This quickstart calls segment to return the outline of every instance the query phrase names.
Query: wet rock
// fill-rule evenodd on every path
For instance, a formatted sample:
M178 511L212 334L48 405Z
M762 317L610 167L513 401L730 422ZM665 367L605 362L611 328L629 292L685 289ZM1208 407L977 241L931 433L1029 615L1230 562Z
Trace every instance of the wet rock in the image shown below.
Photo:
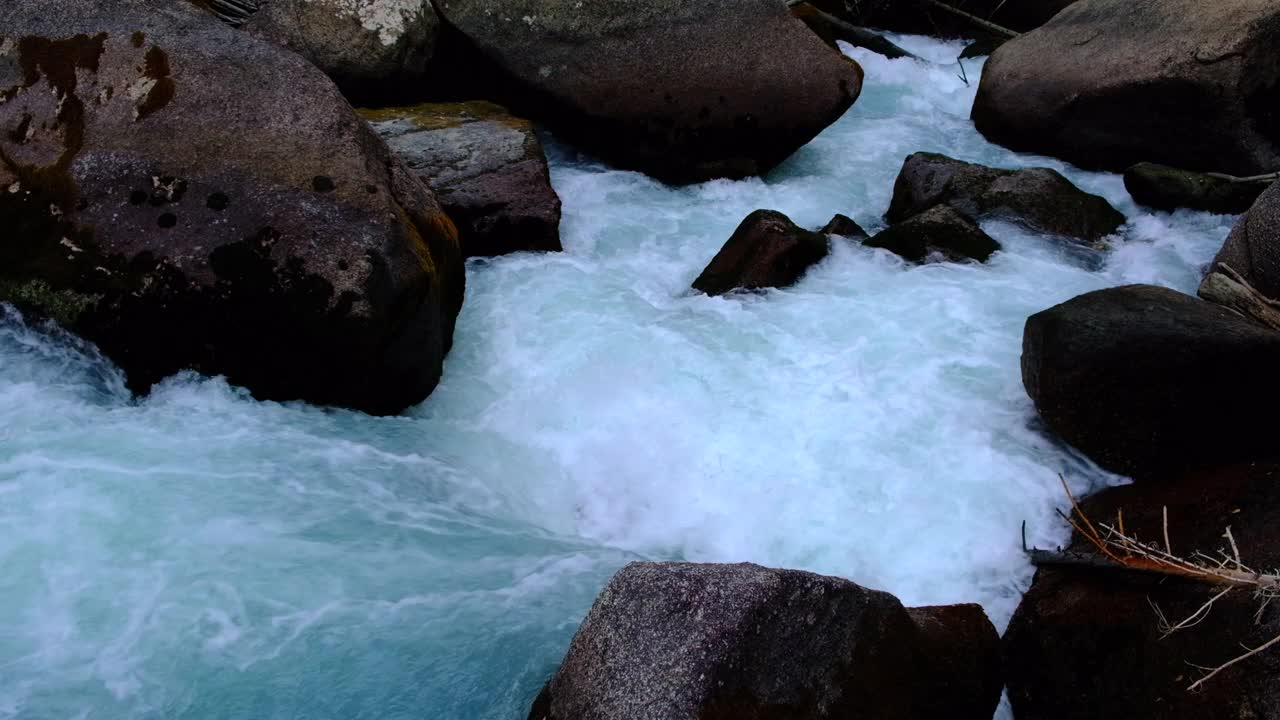
M447 214L459 227L461 248L465 256L491 256L520 251L560 251L561 202L551 185L546 158L531 122L511 115L503 108L487 102L431 104L362 112L377 133L385 139L390 149L434 191Z
M301 57L233 29L184 2L160 5L142 0L54 0L0 5L0 173L8 181L0 195L0 298L54 319L99 347L127 373L130 387L137 392L182 369L224 376L264 399L297 399L390 414L424 399L437 383L463 295L463 270L454 227L428 190L389 151L326 77Z
M419 95L414 85L424 78L427 64L432 56L440 23L430 0L255 0L256 9L245 13L239 25L243 30L294 50L328 74L349 98L362 103ZM227 5L227 0L201 0L206 3Z
M1025 388L1049 429L1105 468L1157 484L1188 470L1280 455L1270 425L1256 421L1258 413L1280 401L1280 386L1271 380L1280 357L1280 334L1216 305L1165 288L1134 285L1088 293L1029 317L1024 330L1022 372Z
M1018 720L1057 720L1095 718L1161 718L1169 720L1230 720L1280 717L1280 653L1265 652L1235 665L1192 692L1187 688L1205 674L1194 666L1216 667L1280 634L1280 614L1273 605L1254 621L1261 602L1248 590L1237 590L1216 601L1198 625L1163 637L1153 605L1173 624L1190 617L1223 588L1169 577L1094 568L1042 567L1011 622L1004 640L1010 702ZM1275 518L1280 511L1280 465L1262 464L1227 467L1176 478L1158 486L1138 485L1109 489L1083 502L1084 510L1096 522L1112 522L1122 511L1126 532L1164 548L1164 508L1168 510L1168 539L1175 553L1186 556L1199 551L1211 556L1230 549L1222 533L1229 526L1245 563L1261 569L1280 567L1280 536ZM1078 537L1071 547L1090 555L1093 549Z
M1271 299L1280 298L1280 182L1273 184L1237 222L1212 264L1212 269L1221 269L1224 264L1237 273L1259 292Z
M864 48L893 59L917 57L882 36L861 27L855 26L820 10L808 3L801 2L791 7L792 15L803 22L817 35L832 48L839 49L838 42L844 42L856 47Z
M994 628L977 605L906 610L895 597L840 579L791 570L775 570L749 564L723 565L642 562L629 564L611 579L577 633L560 668L533 705L530 720L692 720L718 718L738 720L848 718L895 720L946 718L988 720L996 708L1001 686L998 640Z
M836 235L858 241L862 241L869 238L869 234L852 219L842 214L836 214L819 232L825 235Z
M969 218L947 205L940 204L882 231L863 243L869 247L886 249L911 262L923 262L934 258L950 261L976 260L984 263L992 254L1000 249L1000 244L988 235Z
M693 283L694 289L709 295L721 295L736 290L752 290L790 286L797 282L810 267L826 257L829 252L829 243L826 235L805 230L797 226L784 214L769 210L757 210L743 220L730 238Z
M914 153L906 159L895 184L894 193L886 219L898 223L942 202L974 218L1013 221L1035 231L1063 236L1083 243L1094 243L1117 231L1125 221L1125 217L1101 197L1084 192L1056 171L1046 168L1033 168L1014 170L998 169L961 161L932 153Z
M1150 0L1142 2L1079 0L1042 27L1003 45L986 63L972 113L976 126L988 139L1014 149L1058 156L1083 167L1121 171L1139 162L1148 161L1199 171L1215 171L1245 176L1275 171L1280 165L1280 75L1280 6L1269 0Z
M789 14L784 4L773 0L638 0L626 3L575 3L558 0L511 0L497 13L489 0L452 0L437 7L448 25L466 40L472 55L454 59L457 68L491 66L494 85L483 89L518 113L548 124L556 133L619 166L639 170L670 182L694 182L717 177L735 178L762 173L772 168L842 115L860 94L863 73L856 63L831 50Z
M1185 208L1223 214L1237 214L1245 212L1269 185L1261 182L1237 182L1213 176L1152 163L1140 163L1125 171L1124 180L1126 188L1135 201L1145 206L1168 211Z

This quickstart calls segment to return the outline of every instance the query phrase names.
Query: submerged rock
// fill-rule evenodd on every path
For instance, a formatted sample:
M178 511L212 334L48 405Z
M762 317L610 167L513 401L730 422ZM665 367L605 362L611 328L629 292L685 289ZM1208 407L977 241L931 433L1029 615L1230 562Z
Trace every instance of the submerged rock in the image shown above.
M1126 188L1135 201L1145 206L1161 210L1172 210L1186 208L1222 214L1237 214L1245 212L1269 185L1262 182L1238 182L1209 175L1152 163L1140 163L1124 171L1124 181Z
M1280 181L1272 185L1239 220L1229 235L1213 262L1211 270L1221 269L1225 265L1238 274L1255 289L1271 299L1280 298Z
M789 14L784 4L775 0L638 0L626 3L575 3L558 0L510 0L496 13L490 0L452 0L437 7L450 27L465 38L472 53L453 62L468 69L487 64L494 72L496 86L484 89L518 112L548 124L557 133L619 166L640 170L669 182L692 182L719 177L735 178L762 173L776 165L843 114L860 94L863 73L856 63L833 51Z
M1161 718L1167 720L1230 720L1280 717L1280 653L1266 652L1242 661L1190 692L1187 688L1206 674L1199 667L1218 667L1280 634L1280 613L1274 603L1258 616L1261 601L1249 589L1238 589L1214 602L1198 624L1165 637L1154 607L1172 624L1191 617L1224 587L1164 576L1087 567L1042 567L1013 617L1004 639L1009 697L1018 720L1059 720L1093 718ZM1138 485L1109 489L1083 502L1084 511L1095 522L1112 522L1122 511L1125 531L1164 549L1166 508L1168 537L1174 553L1186 557L1200 551L1211 556L1232 551L1222 533L1230 527L1244 563L1266 572L1280 565L1280 465L1262 464L1218 469L1179 478L1160 486ZM1088 557L1097 551L1078 537L1070 547Z
M246 31L294 50L329 75L347 96L362 103L388 97L420 95L411 85L422 80L433 52L440 23L430 0L259 0L232 2L225 0L197 0L228 20L243 18L234 23Z
M747 564L725 565L638 562L626 566L609 581L576 635L560 668L534 703L530 720L695 720L718 718L738 720L846 718L990 720L1001 689L999 642L994 628L978 605L907 609L893 596L837 578Z
M769 210L757 210L743 220L730 238L694 282L692 288L709 295L722 295L737 289L752 290L789 286L799 280L809 267L826 257L829 252L829 243L825 234L808 231L798 227L784 214Z
M934 256L951 261L976 260L983 263L994 253L1000 249L1000 244L988 235L969 218L947 205L942 203L882 231L863 243L869 247L886 249L911 262L924 262Z
M1084 192L1056 171L1046 168L1031 168L1014 170L998 169L956 160L936 153L914 153L906 159L895 184L893 198L885 218L891 222L900 222L942 202L974 218L1006 220L1016 222L1035 231L1058 235L1086 243L1094 243L1118 230L1125 221L1124 216L1101 197Z
M520 251L560 251L561 201L551 185L546 158L531 122L511 115L502 107L484 102L427 104L363 112L376 132L385 139L390 149L431 187L445 210L459 228L461 248L465 256L491 256Z
M869 234L852 219L842 214L836 214L819 232L826 235L835 235L859 241L865 240L869 238Z
M1147 0L1140 2L1079 0L1042 27L1004 44L986 63L972 113L976 126L989 139L1017 150L1056 155L1083 167L1122 170L1139 162L1150 161L1194 170L1222 172L1245 176L1275 171L1280 164L1280 85L1280 5L1270 0Z
M1280 358L1280 334L1216 305L1165 288L1135 285L1088 293L1029 317L1025 327L1022 358L1023 385L1050 430L1107 469L1136 477L1141 482L1166 482L1169 475L1192 469L1280 456L1271 425L1257 422L1258 415L1280 403L1280 387L1272 378Z
M49 317L94 343L127 373L130 388L139 392L183 368L225 377L263 398L342 405L377 413L394 413L427 397L439 379L463 295L463 269L454 228L428 189L395 158L325 76L299 56L231 28L186 3L158 5L144 0L55 0L0 5L0 188L0 222L11 241L0 243L0 298Z

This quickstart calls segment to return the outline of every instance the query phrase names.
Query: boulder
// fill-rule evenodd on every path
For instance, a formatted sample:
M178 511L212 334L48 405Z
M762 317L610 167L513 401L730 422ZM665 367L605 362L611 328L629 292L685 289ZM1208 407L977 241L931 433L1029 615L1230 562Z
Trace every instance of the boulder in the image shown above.
M1273 649L1240 662L1191 691L1187 689L1207 673L1195 667L1217 667L1280 634L1280 613L1273 602L1255 621L1261 602L1249 589L1238 589L1215 602L1199 624L1164 637L1154 607L1173 625L1189 617L1224 588L1158 575L1092 567L1043 566L1013 617L1004 639L1009 698L1017 720L1080 720L1096 718L1160 718L1164 720L1230 720L1280 717L1280 654ZM1222 534L1229 526L1244 563L1267 572L1280 566L1280 465L1262 464L1221 468L1182 477L1160 486L1140 485L1109 489L1083 502L1084 511L1095 522L1112 522L1122 512L1126 532L1163 549L1165 535L1164 508L1168 514L1167 534L1174 553L1187 557L1199 551L1211 556L1231 549ZM1087 557L1096 555L1093 548L1077 537L1071 547Z
M448 25L465 39L471 53L454 59L455 67L488 68L492 85L482 89L515 111L547 124L559 135L621 167L639 170L669 182L694 182L719 177L737 178L763 173L786 158L845 112L860 94L863 73L856 63L827 47L777 0L637 0L625 3L579 3L562 0L510 0L496 13L490 0L450 0L437 6Z
M1058 156L1082 167L1121 171L1139 162L1150 161L1193 170L1221 172L1245 176L1275 171L1280 165L1280 57L1280 5L1271 0L1145 0L1138 2L1079 0L1041 27L1001 46L985 65L971 117L986 138L1014 149Z
M886 249L911 262L924 262L934 257L950 261L976 260L984 263L992 254L1000 249L1000 245L970 219L948 205L940 204L906 220L891 226L863 243L869 247Z
M294 50L329 75L347 96L357 102L370 103L387 97L400 98L422 94L413 87L424 78L427 64L432 56L440 23L430 0L254 0L253 4L223 0L197 0L244 30Z
M995 709L1001 689L999 643L993 626L978 605L908 610L894 597L841 579L792 570L776 570L749 564L725 565L636 562L621 569L601 593L572 642L563 663L533 705L530 720L759 720L786 718L790 720L871 718L894 720L947 718L989 720Z
M362 112L377 133L385 140L393 152L433 190L447 214L458 226L462 251L466 257L499 255L519 251L560 251L561 201L551 185L546 157L531 122L511 115L503 108L487 102L426 104L422 105Z
M1124 171L1124 181L1126 188L1137 203L1160 210L1170 211L1181 208L1186 208L1221 214L1239 214L1248 210L1269 184L1262 182L1240 182L1216 176L1150 163L1140 163Z
M852 219L842 214L836 214L819 232L826 235L835 235L858 241L863 241L869 238L869 234Z
M463 267L454 227L429 190L400 163L321 72L293 53L226 26L185 2L160 5L144 0L51 0L0 5L0 224L14 241L0 244L0 299L53 319L97 345L127 373L130 387L139 392L183 368L226 377L262 398L341 405L377 413L393 413L424 399L437 384L463 296Z
M891 59L917 57L893 43L882 36L861 27L855 26L823 11L806 2L801 2L791 7L792 16L803 22L816 34L833 49L839 49L838 42L843 42L875 52Z
M735 290L754 290L789 286L798 281L810 267L825 258L829 252L829 243L826 235L798 228L785 214L769 210L756 210L743 220L730 238L693 283L693 289L709 295L722 295Z
M936 153L914 153L906 159L895 184L893 197L886 218L890 223L899 222L941 203L947 204L963 213L978 219L1000 219L1018 223L1034 231L1053 234L1091 244L1117 231L1125 223L1125 217L1101 197L1084 192L1055 170L1044 168L1031 168L1014 170L998 169L956 160Z
M1216 270L1225 265L1237 273L1256 290L1273 299L1280 298L1280 182L1273 184L1238 221L1214 260L1211 269Z
M1136 477L1139 482L1165 482L1169 476L1189 470L1280 455L1271 426L1257 419L1280 400L1280 385L1272 379L1280 357L1280 334L1219 306L1165 288L1133 285L1088 293L1031 316L1026 322L1021 363L1024 386L1048 428L1106 469Z

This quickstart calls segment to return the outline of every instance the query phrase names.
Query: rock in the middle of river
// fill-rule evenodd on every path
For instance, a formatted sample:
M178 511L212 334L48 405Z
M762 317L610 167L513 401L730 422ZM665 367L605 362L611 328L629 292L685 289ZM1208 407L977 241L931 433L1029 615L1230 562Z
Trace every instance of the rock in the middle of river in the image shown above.
M694 282L692 288L709 295L722 295L738 289L753 290L788 286L797 282L809 267L825 258L829 252L829 242L826 234L800 229L785 214L770 210L756 210L745 218L726 243Z
M843 114L861 92L862 72L857 64L831 49L791 15L779 0L634 0L625 3L554 0L506 0L498 13L490 0L450 0L436 5L452 32L460 33L475 52L467 67L489 64L503 103L546 124L562 136L620 166L640 170L668 182L693 182L719 177L737 178L762 173L783 160Z

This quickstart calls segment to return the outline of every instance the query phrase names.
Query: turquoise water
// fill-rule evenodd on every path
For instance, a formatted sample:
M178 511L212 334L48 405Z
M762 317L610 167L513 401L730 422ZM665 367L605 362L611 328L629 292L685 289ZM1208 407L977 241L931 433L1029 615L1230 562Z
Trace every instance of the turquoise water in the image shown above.
M1119 480L1098 472L1039 434L1017 370L1024 317L1082 292L1125 282L1155 282L1191 292L1233 218L1139 211L1114 175L1081 172L1045 158L1016 155L984 142L967 119L981 63L966 61L967 86L953 60L962 46L917 38L895 38L938 65L853 52L867 70L867 88L854 110L767 178L671 189L635 173L613 171L552 142L553 180L565 203L564 255L508 257L469 265L468 296L443 384L426 403L398 419L254 400L217 378L178 375L146 398L131 400L117 371L87 347L10 318L0 322L0 658L0 719L522 718L603 582L630 558L749 561L835 573L897 594L910 604L979 601L1002 627L1031 575L1020 551L1019 525L1041 547L1061 541L1059 472L1079 489ZM1007 225L987 226L1007 248L988 264L908 267L887 254L837 242L832 255L792 289L718 300L688 293L688 285L748 211L767 206L815 228L840 211L875 230L904 156L921 149L1000 166L1049 165L1109 199L1131 219L1114 252L1083 256Z

